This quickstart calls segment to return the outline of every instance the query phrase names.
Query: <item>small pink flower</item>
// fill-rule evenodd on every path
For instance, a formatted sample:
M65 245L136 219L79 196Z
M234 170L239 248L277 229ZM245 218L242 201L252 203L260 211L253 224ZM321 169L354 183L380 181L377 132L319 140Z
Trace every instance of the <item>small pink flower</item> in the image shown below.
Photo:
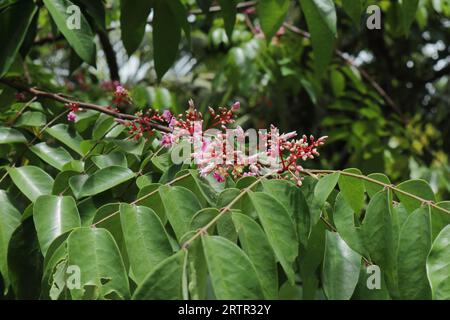
M243 175L243 177L247 177L256 176L256 174L252 172L245 172Z
M164 134L161 141L161 145L165 147L170 147L174 142L174 136L171 134Z
M127 92L125 88L120 85L116 86L115 90L115 94L120 96L124 96L127 95Z
M72 110L67 116L67 120L70 122L75 122L76 120L76 115Z
M213 175L213 177L217 182L221 183L225 182L225 178L218 173L216 171Z
M206 151L211 142L205 139L204 139L202 143L201 151L203 152L207 152Z
M172 117L168 126L170 126L168 127L172 129L177 125L177 121L175 117Z
M238 101L234 103L231 108L233 110L231 111L236 111L240 109L240 102Z
M170 123L172 118L172 113L168 110L164 110L164 113L163 111L162 116L167 123Z

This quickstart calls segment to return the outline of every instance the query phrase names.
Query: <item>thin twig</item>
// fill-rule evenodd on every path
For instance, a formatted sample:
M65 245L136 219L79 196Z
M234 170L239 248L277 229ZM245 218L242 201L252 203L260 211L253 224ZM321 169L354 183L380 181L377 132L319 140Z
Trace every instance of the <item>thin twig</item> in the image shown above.
M28 87L18 83L5 79L0 79L0 83L7 85L20 91L26 92L36 97L42 98L46 98L66 104L74 103L75 104L82 108L97 111L109 115L121 120L125 119L128 120L136 120L137 116L129 114L122 113L113 111L107 107L95 104L79 101L69 99L60 94L44 91L34 88ZM153 128L159 131L166 132L170 132L172 131L169 127L153 122L149 125Z

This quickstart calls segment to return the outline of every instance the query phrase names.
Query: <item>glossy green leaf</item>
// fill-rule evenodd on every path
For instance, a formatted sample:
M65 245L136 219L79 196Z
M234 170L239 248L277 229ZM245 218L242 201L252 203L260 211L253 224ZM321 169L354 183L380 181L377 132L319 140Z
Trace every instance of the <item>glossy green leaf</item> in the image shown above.
M390 291L395 297L396 293L396 263L397 261L395 252L394 235L393 224L391 214L391 197L388 191L386 190L378 193L373 197L369 203L361 228L365 248L366 248L372 262L379 266L384 272L386 276L386 281Z
M426 181L422 180L411 180L401 183L396 187L401 190L428 201L435 201L435 197L434 193L431 188ZM421 206L422 202L400 192L396 191L395 194L400 200L400 201L410 213L412 212Z
M121 152L112 152L108 154L105 154L97 156L93 156L92 159L96 166L101 169L106 168L112 166L128 167L126 156Z
M26 143L27 141L24 135L19 131L15 129L11 128L4 127L0 127L0 145L5 144L22 143Z
M0 41L2 44L2 49L0 52L0 78L3 77L13 64L26 35L32 21L37 11L37 6L32 1L19 1L0 11Z
M181 26L170 6L167 2L157 1L154 8L153 29L154 29L153 38L153 43L155 68L158 78L161 79L175 61L178 52L178 48L181 38Z
M328 299L333 300L349 300L353 293L358 282L360 266L361 264L361 256L356 252L351 249L339 235L340 234L326 231L326 241L322 273L322 278L324 291Z
M212 285L216 298L220 300L234 299L243 300L254 300L263 299L264 295L253 264L244 252L236 245L230 241L224 238L216 236L203 236L202 241L208 268L211 279Z
M100 140L104 138L108 132L112 130L118 124L115 121L114 117L101 113L98 117L96 121L92 130L92 139L95 140Z
M306 245L310 230L310 213L308 204L301 189L294 184L288 181L271 179L272 180L262 180L264 191L268 193L282 203L295 222L299 239L304 245Z
M325 176L319 180L315 186L314 191L314 195L320 205L323 206L334 189L338 182L340 177L340 173L336 172Z
M338 232L340 236L347 244L351 248L355 251L362 255L365 253L364 244L362 236L361 229L355 225L355 213L348 203L344 197L341 192L337 197L335 203L333 217L334 223Z
M432 289L433 299L442 300L450 300L450 225L447 225L439 234L434 241L426 263L428 277Z
M275 256L271 247L263 230L254 220L247 216L239 213L233 213L232 218L239 236L240 243L244 251L248 256L255 267L256 273L260 282L266 299L276 299L278 295L278 271Z
M432 237L433 241L438 235L441 231L443 229L448 225L450 224L450 214L447 213L434 207L431 208L432 212L431 216L432 228ZM449 211L450 211L450 201L445 201L441 202L438 202L436 205Z
M68 0L43 0L44 3L60 32L61 32L80 58L91 65L95 65L95 53L96 51L94 39L94 35L88 22L81 12L79 28L71 28L70 21L74 20L77 11L67 9L74 4Z
M410 28L412 24L416 18L416 13L418 9L420 0L402 0L401 3L401 8L403 16L403 26L405 34L409 34L410 32Z
M43 126L46 124L47 120L45 114L44 114L40 112L29 111L24 113L16 120L15 127L38 127Z
M133 178L135 175L130 169L122 167L116 166L110 166L100 170L88 177L83 178L80 185L76 185L74 178L77 178L73 176L70 180L72 189L79 199L80 198L95 195L110 189L127 181Z
M159 217L164 224L167 220L164 207L158 189L162 184L153 183L153 184L148 185L141 189L138 194L136 199L140 199L136 204L140 206L145 206L151 208Z
M40 196L35 202L33 208L33 217L42 253L45 257L48 248L52 241L62 234L70 230L81 226L80 218L76 204L72 197L47 195L45 196Z
M50 147L47 143L44 142L37 144L30 147L30 150L45 162L49 164L59 170L63 170L64 165L73 160L73 158L68 151L67 151L62 147Z
M4 287L4 293L7 294L10 285L8 267L7 255L9 242L14 231L20 224L21 217L20 213L11 203L5 191L0 190L0 208L1 206L0 215L0 273L3 279Z
M9 242L7 259L10 279L12 288L15 295L16 299L36 299L39 297L42 271L43 258L40 249L35 229L32 218L28 218L21 223L14 231Z
M260 192L249 193L252 204L255 208L264 230L278 260L282 266L291 284L294 284L295 280L295 273L293 269L293 263L298 254L298 243L295 225L288 212L278 200L268 194Z
M120 17L122 40L128 54L129 55L133 54L139 47L143 39L148 18L153 5L153 1L142 1L124 0L120 0L120 13L121 13Z
M428 207L422 207L411 213L401 229L398 251L398 277L400 298L410 300L422 300L431 298L431 290L428 282L426 270L426 260L431 248L431 232L430 211Z
M339 187L341 191L342 196L346 199L355 212L359 213L359 212L364 206L364 202L365 188L363 180L356 177L348 176L344 174L341 174L338 181ZM357 175L363 175L359 169L345 169L344 172Z
M267 40L270 41L275 34L282 25L286 16L287 12L289 8L290 0L268 0L266 1L261 1L257 3L257 11L260 21L261 27L265 35Z
M51 195L54 181L53 178L44 171L38 167L32 166L26 166L22 167L9 169L9 174L11 178L14 183L25 196L33 202L41 195Z
M355 25L359 28L361 20L361 16L363 11L363 5L365 4L365 0L343 0L342 2L344 11L347 13L352 20Z
M225 30L229 40L229 42L231 42L235 23L236 19L237 10L236 7L237 1L235 0L218 0L219 4L221 8L221 11L224 22Z
M300 0L300 4L305 16L309 31L311 35L311 39L314 53L314 61L316 73L320 77L322 76L331 60L333 52L333 44L337 34L336 25L337 19L335 6L332 0Z
M371 198L378 192L382 190L383 190L384 186L367 180L364 180L365 185L367 193ZM381 173L375 173L368 175L368 178L378 181L385 184L390 185L391 183L389 178L385 175Z
M80 267L80 278L81 289L75 288L69 291L74 299L124 299L129 298L130 294L128 279L124 264L118 248L111 234L106 229L86 228L78 228L71 233L67 240L68 252L68 264Z
M133 274L139 285L143 281L148 274L154 270L157 265L172 254L172 249L166 232L159 218L152 209L144 207L139 207L126 204L121 204L120 209L120 218L126 246L130 262L130 266Z
M186 251L182 250L177 253L167 258L157 265L152 272L148 274L141 284L137 288L132 298L134 300L182 300L182 281L185 253Z
M53 137L67 146L71 149L78 153L78 154L83 155L83 153L80 145L83 140L81 136L77 133L70 129L68 125L64 124L58 124L52 127L47 128L45 132L49 134Z
M201 208L199 201L191 191L183 187L173 187L161 186L159 189L159 194L162 200L165 210L167 218L171 225L175 233L178 240L180 241L189 230L189 225L192 218Z

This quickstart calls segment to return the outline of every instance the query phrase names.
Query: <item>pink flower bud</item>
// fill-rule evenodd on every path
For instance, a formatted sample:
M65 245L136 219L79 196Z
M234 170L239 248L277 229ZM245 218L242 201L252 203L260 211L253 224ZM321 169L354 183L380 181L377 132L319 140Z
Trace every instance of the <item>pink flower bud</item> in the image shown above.
M236 111L240 109L240 102L238 101L234 103L231 108L232 111Z
M76 115L72 110L67 116L67 120L70 122L75 122L76 120Z

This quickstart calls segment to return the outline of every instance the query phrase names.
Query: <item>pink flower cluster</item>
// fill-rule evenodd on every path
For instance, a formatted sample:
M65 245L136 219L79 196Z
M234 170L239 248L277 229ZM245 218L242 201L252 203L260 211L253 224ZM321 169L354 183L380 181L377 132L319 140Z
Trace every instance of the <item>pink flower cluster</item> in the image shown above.
M77 111L78 113L81 109L77 103L68 103L64 106L69 109L70 109L70 111L67 116L67 120L70 122L75 122L77 117L76 114Z
M245 142L248 135L241 127L230 129L226 126L235 122L235 113L240 107L239 101L230 108L219 108L217 112L210 108L208 125L204 126L203 115L196 110L192 101L190 101L189 108L184 115L173 116L169 111L165 111L161 118L174 130L170 133L162 133L161 144L166 147L170 147L181 141L187 141L194 144L194 151L191 156L199 171L201 176L210 175L219 182L224 182L228 176L235 178L243 176L254 176L263 175L270 172L274 172L280 176L294 181L299 185L303 184L301 174L303 168L300 163L319 156L317 149L325 143L327 136L316 139L312 136L308 137L304 135L298 140L296 131L280 135L276 127L272 125L269 133L259 135L264 151L248 155ZM204 133L199 139L197 135L199 127L208 131L216 130L214 137ZM235 142L244 148L230 148L229 138L231 133ZM200 148L195 148L197 142Z

